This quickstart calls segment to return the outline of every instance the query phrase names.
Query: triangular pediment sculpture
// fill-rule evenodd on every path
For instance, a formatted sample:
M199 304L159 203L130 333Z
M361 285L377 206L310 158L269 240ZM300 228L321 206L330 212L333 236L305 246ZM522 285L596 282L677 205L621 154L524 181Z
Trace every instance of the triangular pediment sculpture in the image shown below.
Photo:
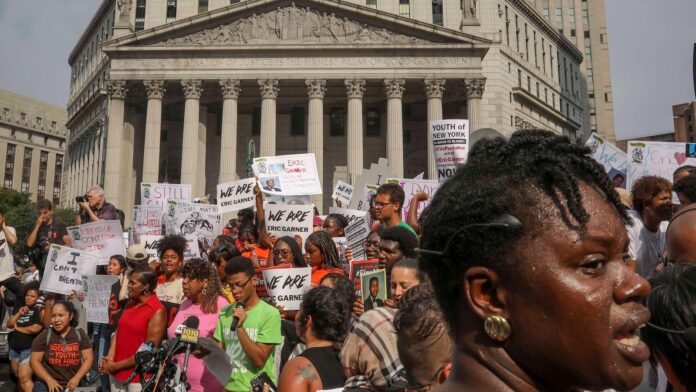
M424 39L370 25L363 22L333 13L323 12L307 7L297 7L294 3L263 13L237 19L232 22L154 44L151 46L230 46L252 44L273 44L277 43L290 44L415 44L431 42Z

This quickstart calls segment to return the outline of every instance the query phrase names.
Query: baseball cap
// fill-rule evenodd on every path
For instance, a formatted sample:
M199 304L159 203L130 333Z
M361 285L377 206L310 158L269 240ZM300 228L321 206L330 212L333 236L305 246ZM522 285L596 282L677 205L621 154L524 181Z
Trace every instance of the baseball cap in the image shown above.
M140 244L133 244L127 248L127 253L126 257L131 260L138 261L147 261L148 257L148 254L144 246Z

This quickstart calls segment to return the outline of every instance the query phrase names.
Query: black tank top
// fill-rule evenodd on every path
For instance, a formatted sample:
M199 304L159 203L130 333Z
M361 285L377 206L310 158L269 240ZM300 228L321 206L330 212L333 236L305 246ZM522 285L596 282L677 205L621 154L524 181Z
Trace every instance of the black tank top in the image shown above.
M317 371L322 382L322 389L328 389L340 388L345 385L346 379L344 372L339 360L337 351L331 346L325 347L307 348L300 356L305 358L310 361Z

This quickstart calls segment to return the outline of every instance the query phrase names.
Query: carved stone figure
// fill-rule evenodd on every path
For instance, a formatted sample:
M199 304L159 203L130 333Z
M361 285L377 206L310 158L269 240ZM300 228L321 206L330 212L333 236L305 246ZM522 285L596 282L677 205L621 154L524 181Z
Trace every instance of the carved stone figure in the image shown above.
M117 7L119 11L119 18L129 20L132 6L132 0L118 0L117 3Z

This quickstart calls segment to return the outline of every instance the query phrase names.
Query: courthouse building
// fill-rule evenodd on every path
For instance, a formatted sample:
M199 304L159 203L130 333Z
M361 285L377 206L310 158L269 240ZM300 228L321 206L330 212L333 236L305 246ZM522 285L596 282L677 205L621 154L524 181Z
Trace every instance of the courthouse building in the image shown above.
M3 181L1 186L30 194L33 201L45 198L57 205L61 202L63 163L68 132L65 125L67 115L65 109L0 89L0 158L4 168L2 176Z
M108 200L127 212L139 199L139 182L192 183L194 197L214 193L218 183L247 176L250 157L314 152L326 197L315 202L328 206L330 189L337 179L352 180L363 168L385 156L397 176L412 177L424 171L430 179L436 175L427 122L444 118L469 119L473 136L497 132L505 136L524 128L546 128L578 139L589 131L586 88L578 70L584 56L526 0L477 1L473 0L236 0L104 0L71 54L72 78L68 108L69 154L65 171L67 201L93 184L103 184Z

